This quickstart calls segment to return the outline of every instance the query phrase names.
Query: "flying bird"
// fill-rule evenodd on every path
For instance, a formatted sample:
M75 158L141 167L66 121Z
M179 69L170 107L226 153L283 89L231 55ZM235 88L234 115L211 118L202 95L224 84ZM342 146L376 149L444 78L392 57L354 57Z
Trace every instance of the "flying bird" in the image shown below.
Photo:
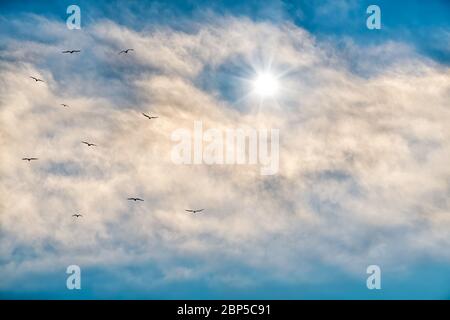
M128 49L122 50L118 53L120 54L125 53L126 54L130 51L134 51L134 49L130 49L132 48Z
M77 53L81 52L81 50L64 50L66 51L62 51L62 53L71 53L69 54Z
M75 217L78 218L83 216L80 214L73 214L72 217Z
M29 162L33 160L38 160L38 158L33 158L35 157L31 158L23 158L21 159Z
M193 209L186 209L185 211L192 213L194 213L194 214L198 212L201 212L205 209L195 209L197 210Z
M38 81L45 82L43 80L32 76L29 77L31 78L37 82L40 82Z
M61 106L65 107L69 107L69 105L63 103L59 105L61 105Z
M155 119L159 117L154 116L150 116L144 113L141 114L146 117L151 120L151 119Z
M83 144L85 144L90 147L91 146L98 146L96 144L87 142L86 141L82 141Z
M126 199L128 200L137 202L135 201L144 201L144 200L140 198L136 198L131 197L129 198Z

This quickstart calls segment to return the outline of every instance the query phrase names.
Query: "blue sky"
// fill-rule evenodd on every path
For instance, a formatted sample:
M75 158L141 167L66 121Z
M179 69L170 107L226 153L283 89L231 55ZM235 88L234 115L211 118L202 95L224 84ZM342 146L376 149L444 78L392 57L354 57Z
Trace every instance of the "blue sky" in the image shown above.
M87 26L92 22L104 18L113 19L119 23L139 29L148 27L155 24L167 24L173 26L181 25L187 19L200 19L208 12L214 12L223 15L232 15L249 17L257 21L271 21L277 23L291 21L319 37L323 36L338 37L349 36L364 44L375 42L391 40L399 40L413 43L425 53L448 64L448 52L439 37L442 31L448 31L449 19L449 5L447 0L436 0L430 1L424 6L422 1L418 0L380 1L375 2L382 8L383 32L370 32L365 26L366 20L359 14L374 2L368 1L312 1L268 1L264 3L257 1L168 1L163 2L151 1L97 1L94 5L87 1L80 1L76 3L69 1L43 1L39 2L30 0L21 2L7 1L2 2L2 16L16 16L22 13L32 13L63 20L67 17L65 10L70 4L76 4L87 9L83 21Z
M10 138L5 144L0 172L6 184L0 190L0 197L5 199L0 212L0 298L63 299L242 299L450 299L450 220L450 192L448 108L450 89L450 2L444 0L422 1L306 1L37 1L1 1L0 10L1 133ZM280 128L280 172L274 176L260 176L252 168L213 166L176 166L168 160L172 144L171 133L201 120L210 128L253 126ZM269 66L279 76L280 94L271 101L254 98L248 88L256 74ZM82 267L82 290L67 291L65 269L70 263ZM366 266L377 263L382 268L382 290L366 289ZM382 30L367 30L365 9L372 3L381 7ZM65 25L67 6L73 3L81 8L82 30L68 30ZM206 216L186 217L184 207L208 207ZM17 161L27 153L38 155L41 161L28 167ZM160 115L159 123L136 122L142 112ZM80 140L99 140L99 149L79 148ZM123 199L132 194L146 198L143 204L124 203ZM41 87L27 81L32 73L47 80ZM83 53L61 57L61 49L80 48ZM136 50L126 56L117 56L118 50L130 47ZM65 113L56 107L64 100L72 107ZM83 212L86 217L74 223L71 213Z

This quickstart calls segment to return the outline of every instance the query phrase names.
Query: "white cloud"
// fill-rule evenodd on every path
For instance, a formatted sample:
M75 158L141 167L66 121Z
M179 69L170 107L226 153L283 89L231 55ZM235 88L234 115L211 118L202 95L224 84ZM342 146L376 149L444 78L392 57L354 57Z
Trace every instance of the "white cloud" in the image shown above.
M217 281L243 282L243 274L220 274L222 261L232 261L284 279L303 279L318 260L356 273L373 263L399 267L425 255L448 260L450 171L450 110L450 76L448 68L428 61L401 44L390 43L377 49L378 54L391 54L397 46L406 57L388 65L378 64L376 74L361 76L351 70L345 55L336 53L332 43L318 43L304 30L289 24L279 26L230 17L220 18L200 26L196 32L186 33L165 28L146 32L137 32L104 20L73 38L59 23L37 19L31 34L56 38L53 44L8 39L6 45L12 50L2 55L0 88L1 150L0 274L3 288L32 270L36 272L71 264L106 267L111 265L152 263L167 270L166 279L198 277L198 272L177 263L177 257L201 261L205 272L218 271ZM178 128L192 128L194 120L202 120L206 127L230 128L262 126L280 128L280 173L275 177L261 177L256 166L179 166L170 162L171 133ZM255 101L238 97L227 101L221 87L204 89L200 84L203 77L234 71L226 66L253 67L270 56L274 67L289 71L282 80L284 94L275 105L267 103L255 113ZM206 207L206 214L188 216L183 210L189 207ZM59 51L70 47L83 49L79 56L64 56ZM149 122L139 112L149 112L161 116L157 121ZM353 57L363 64L363 48L354 47ZM145 203L128 203L125 198L135 195L146 199ZM124 57L116 54L124 47L136 48L134 52ZM31 164L20 161L23 156L37 156L40 160ZM80 140L94 141L99 147L87 148ZM30 75L42 77L47 83L34 83ZM85 217L75 221L70 215L80 211ZM68 103L71 107L65 110L59 103Z

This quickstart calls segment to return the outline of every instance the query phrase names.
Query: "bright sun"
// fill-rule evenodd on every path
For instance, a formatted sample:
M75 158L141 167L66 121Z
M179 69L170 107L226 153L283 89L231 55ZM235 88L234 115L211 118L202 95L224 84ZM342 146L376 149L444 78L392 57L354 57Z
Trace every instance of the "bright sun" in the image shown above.
M254 81L253 85L255 93L262 97L272 97L276 95L278 91L278 83L276 78L272 75L268 73L262 73L264 74L259 74Z

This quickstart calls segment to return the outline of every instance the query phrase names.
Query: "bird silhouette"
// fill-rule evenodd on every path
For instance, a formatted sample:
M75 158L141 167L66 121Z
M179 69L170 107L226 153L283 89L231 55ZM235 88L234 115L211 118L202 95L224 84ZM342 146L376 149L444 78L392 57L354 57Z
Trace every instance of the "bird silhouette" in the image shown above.
M150 116L144 113L141 114L146 117L151 120L151 119L155 119L159 117L154 116Z
M80 214L73 214L72 217L75 217L78 218L83 216Z
M69 105L63 103L59 105L61 105L61 106L65 107L69 107Z
M29 77L31 78L37 82L40 82L38 81L45 82L43 80L32 76Z
M131 197L129 198L126 199L128 200L137 202L135 201L144 201L144 200L140 198L136 198Z
M118 53L120 54L125 53L126 54L130 51L134 51L134 49L130 48L128 49L122 50Z
M96 144L87 142L86 141L82 141L83 144L85 144L90 147L91 146L98 146Z
M81 50L64 50L66 51L62 51L62 53L71 53L69 54L77 53L81 52Z
M38 160L38 158L33 158L35 157L31 158L23 158L21 159L29 162L33 160Z
M192 213L195 213L193 214L200 212L201 212L205 209L186 209L185 211Z

